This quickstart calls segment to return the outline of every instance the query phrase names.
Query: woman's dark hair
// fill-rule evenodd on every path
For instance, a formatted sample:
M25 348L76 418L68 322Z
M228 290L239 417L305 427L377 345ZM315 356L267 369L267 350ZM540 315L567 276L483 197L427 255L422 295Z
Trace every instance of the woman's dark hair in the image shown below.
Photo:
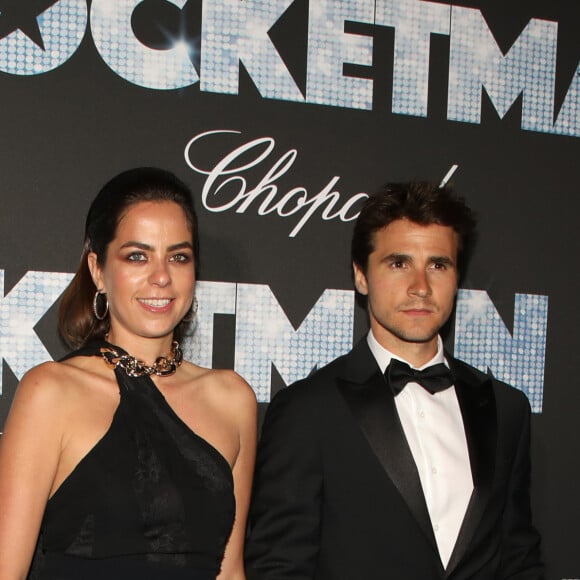
M441 188L427 182L412 182L388 184L371 196L365 203L356 222L353 233L351 248L352 261L365 273L367 269L368 258L374 249L374 234L396 220L405 219L420 225L436 224L451 227L459 236L458 254L459 270L462 271L474 241L476 221L473 212L466 204L464 199L457 196L447 187Z
M170 201L180 206L184 213L191 232L195 267L197 273L199 262L199 245L197 219L190 190L183 182L170 172L152 167L144 167L126 171L111 179L100 191L91 204L85 224L85 235L83 249L78 269L73 279L65 291L61 300L58 315L60 336L69 347L76 348L96 339L103 339L110 329L110 319L108 314L103 320L98 320L93 313L93 300L97 289L92 279L88 265L88 254L94 252L97 256L97 262L101 267L105 264L108 246L115 237L118 224L129 208L136 203L151 201L157 202ZM176 339L180 339L187 323L182 320L175 330Z

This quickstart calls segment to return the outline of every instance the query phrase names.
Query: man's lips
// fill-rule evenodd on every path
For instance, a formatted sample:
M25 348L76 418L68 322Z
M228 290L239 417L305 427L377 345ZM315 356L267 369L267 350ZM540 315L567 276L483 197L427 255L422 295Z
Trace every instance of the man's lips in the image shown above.
M407 308L401 310L405 315L412 316L420 317L421 316L427 316L433 313L433 310L426 308Z

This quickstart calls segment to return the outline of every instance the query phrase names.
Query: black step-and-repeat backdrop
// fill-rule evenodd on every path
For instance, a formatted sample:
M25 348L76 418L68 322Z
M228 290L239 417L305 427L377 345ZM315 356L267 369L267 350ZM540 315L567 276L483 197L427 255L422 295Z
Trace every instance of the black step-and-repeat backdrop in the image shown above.
M174 171L193 188L200 217L202 256L197 330L186 346L187 355L202 365L235 368L254 388L263 408L276 391L346 351L367 330L365 313L354 303L348 250L352 225L365 195L387 181L417 179L440 180L454 163L459 165L452 182L480 215L480 243L463 281L445 343L460 358L515 385L527 394L533 407L533 497L536 523L542 532L549 579L580 578L578 483L580 479L580 382L574 366L580 350L578 300L580 293L578 228L580 135L580 4L566 0L467 0L458 4L419 0L29 0L0 2L0 348L1 359L0 431L19 378L33 365L65 353L55 331L56 305L78 262L87 205L103 183L118 172L134 166L155 165Z

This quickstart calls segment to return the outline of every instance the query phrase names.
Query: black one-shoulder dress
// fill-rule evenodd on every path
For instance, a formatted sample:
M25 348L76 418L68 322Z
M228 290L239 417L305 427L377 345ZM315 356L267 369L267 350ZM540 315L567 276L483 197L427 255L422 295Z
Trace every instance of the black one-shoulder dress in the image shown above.
M142 580L214 580L219 571L226 544L232 528L235 511L232 471L225 458L206 441L194 433L175 413L149 377L130 378L118 367L115 372L120 392L120 402L108 431L81 461L48 502L42 524L39 542L29 578L33 580L125 580L135 578ZM94 343L65 357L101 355L99 349L108 343Z

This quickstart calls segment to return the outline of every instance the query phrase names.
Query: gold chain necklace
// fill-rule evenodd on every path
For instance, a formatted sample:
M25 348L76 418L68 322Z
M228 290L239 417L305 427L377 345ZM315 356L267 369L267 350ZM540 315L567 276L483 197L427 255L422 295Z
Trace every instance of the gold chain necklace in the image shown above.
M114 369L119 368L123 369L128 376L133 377L149 376L153 374L162 377L169 376L175 373L177 369L183 362L183 354L177 341L173 341L170 356L168 357L161 356L156 359L153 365L149 366L135 357L125 353L120 353L112 347L107 346L100 348L100 352L104 360L108 367Z

